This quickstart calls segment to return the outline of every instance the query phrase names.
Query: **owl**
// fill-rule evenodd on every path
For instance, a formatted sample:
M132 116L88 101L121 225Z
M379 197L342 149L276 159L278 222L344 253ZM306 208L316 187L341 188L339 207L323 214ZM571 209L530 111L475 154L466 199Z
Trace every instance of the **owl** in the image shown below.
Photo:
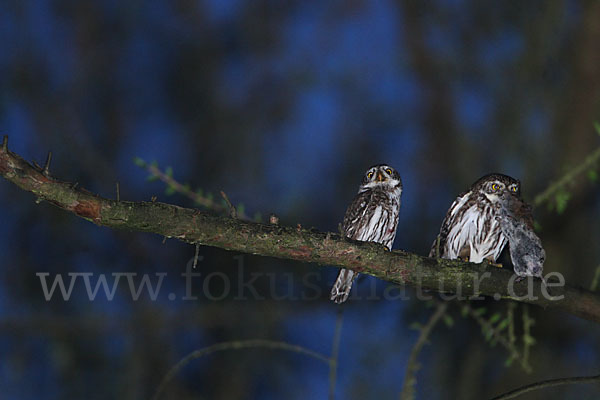
M380 243L391 249L396 233L401 202L402 184L400 176L395 169L385 164L380 164L369 168L364 175L358 192L346 211L342 226L343 234L350 239ZM348 269L341 269L337 278L332 288L330 298L338 304L346 301L349 295L353 280L358 274Z
M496 261L507 242L507 237L502 231L499 221L495 218L498 214L499 210L498 206L501 196L506 195L520 199L520 182L512 177L500 174L490 174L484 176L475 182L468 191L460 194L450 207L442 224L438 237L432 246L429 256L451 259L458 258L476 263L480 263L485 259L493 263Z
M531 207L519 198L504 193L500 196L500 200L497 205L498 211L496 219L499 223L503 235L508 239L510 254L515 273L518 277L517 282L527 276L539 277L545 282L542 274L545 257L545 253L541 241L534 231Z

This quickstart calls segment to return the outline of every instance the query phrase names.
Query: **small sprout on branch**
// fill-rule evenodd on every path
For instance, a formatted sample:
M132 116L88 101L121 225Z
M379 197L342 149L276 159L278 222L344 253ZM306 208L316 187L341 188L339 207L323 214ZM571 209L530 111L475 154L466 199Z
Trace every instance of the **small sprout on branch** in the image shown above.
M48 152L47 158L42 172L45 176L49 176L50 174L49 170L52 157L52 152Z
M155 175L151 175L153 174L146 176L146 181L149 182L153 182L159 180L159 177Z
M565 210L567 206L568 202L570 198L570 193L564 190L561 190L556 194L555 198L556 206L556 210L559 215L563 213Z
M235 218L237 218L238 213L236 209L233 205L229 199L227 195L224 191L220 191L220 193L225 202L229 209L229 213L230 217Z
M138 157L134 157L133 161L136 166L143 168L147 167L147 164L142 158Z
M452 317L448 314L444 314L443 319L446 326L450 328L454 325L454 321Z
M271 213L269 217L269 223L273 225L278 225L279 223L279 217L277 217L277 215L273 213Z
M176 189L171 185L167 185L167 187L165 189L165 195L170 196L176 193Z

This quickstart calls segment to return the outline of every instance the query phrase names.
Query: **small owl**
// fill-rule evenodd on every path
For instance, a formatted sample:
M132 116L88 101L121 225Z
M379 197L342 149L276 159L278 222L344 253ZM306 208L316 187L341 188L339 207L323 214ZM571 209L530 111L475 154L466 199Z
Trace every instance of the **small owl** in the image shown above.
M401 202L402 184L400 176L394 168L384 164L372 166L367 170L364 176L358 192L346 211L342 226L343 234L350 239L380 243L391 249L396 233ZM358 274L342 268L332 288L330 299L339 304L346 301L349 295L353 280Z
M490 174L484 176L475 182L468 191L460 194L450 207L442 224L438 237L432 246L429 256L451 259L459 258L476 263L480 263L485 259L491 262L495 262L506 244L507 240L496 217L498 213L498 205L501 195L506 194L520 199L520 182L512 177L500 174Z
M513 264L515 274L519 276L518 281L527 276L531 276L538 277L544 280L542 276L543 266L545 259L545 252L542 246L541 241L534 231L533 226L533 219L531 207L519 198L504 193L500 198L498 205L498 214L495 219L500 223L500 228L504 236L508 238L511 259Z

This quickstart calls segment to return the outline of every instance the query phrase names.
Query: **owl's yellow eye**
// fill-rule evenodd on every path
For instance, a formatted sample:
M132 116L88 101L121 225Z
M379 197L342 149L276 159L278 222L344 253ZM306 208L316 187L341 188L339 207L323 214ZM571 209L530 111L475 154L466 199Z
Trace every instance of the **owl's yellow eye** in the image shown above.
M368 180L369 179L371 179L374 173L371 171L367 173Z
M385 171L390 175L392 174L392 170L389 168L388 167Z
M497 184L493 184L491 187L493 191L497 191L499 189L499 185Z
M518 187L514 186L511 188L512 192L517 192L517 188Z

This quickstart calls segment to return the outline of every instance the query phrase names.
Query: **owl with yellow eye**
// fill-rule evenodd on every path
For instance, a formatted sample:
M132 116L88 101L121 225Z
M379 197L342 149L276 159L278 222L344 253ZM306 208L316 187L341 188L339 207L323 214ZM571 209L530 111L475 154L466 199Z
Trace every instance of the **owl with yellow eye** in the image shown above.
M520 182L516 179L506 175L494 173L482 177L475 182L469 190L459 195L449 209L442 224L438 238L434 241L429 256L451 259L458 258L476 263L480 263L484 260L495 263L506 244L508 239L502 231L498 217L500 206L505 196L510 196L521 202Z
M391 249L396 233L401 203L402 183L399 173L393 168L386 164L380 164L370 167L364 174L358 192L346 210L342 226L343 235L354 240L380 243ZM347 300L354 280L358 274L351 270L341 269L337 278L331 290L330 299L339 304Z

